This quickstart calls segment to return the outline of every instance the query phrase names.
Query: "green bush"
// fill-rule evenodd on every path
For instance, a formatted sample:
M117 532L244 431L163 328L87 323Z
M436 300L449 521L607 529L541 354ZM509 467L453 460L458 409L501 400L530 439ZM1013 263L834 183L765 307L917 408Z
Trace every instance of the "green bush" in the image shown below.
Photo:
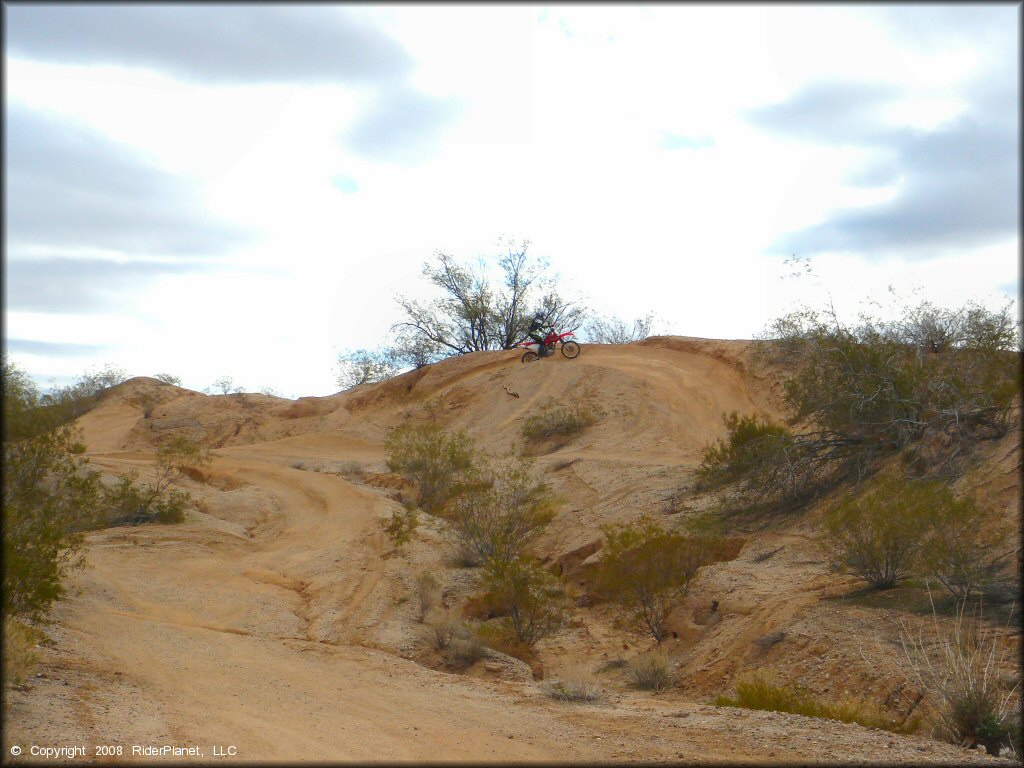
M474 483L466 485L462 493L449 504L450 531L460 560L470 565L479 565L490 560L508 562L520 556L527 545L554 516L556 502L547 485L534 479L532 464L527 460L508 457L479 472Z
M913 573L918 563L917 558L929 518L939 500L940 488L934 483L910 483L900 478L890 476L874 480L860 495L851 496L828 511L823 524L827 545L830 549L835 567L857 576L876 589L887 589L893 587Z
M166 524L179 523L184 520L184 511L191 499L187 493L167 487L138 482L138 474L134 472L120 478L115 485L104 492L103 505L105 512L104 527L125 526L132 526L155 522Z
M605 537L601 558L594 572L594 582L600 595L616 603L621 619L633 630L648 634L660 643L665 634L665 621L677 601L687 593L689 583L699 568L712 560L718 539L707 535L691 535L667 530L651 521L640 524L601 527Z
M551 402L544 413L533 415L527 418L522 429L523 436L529 440L541 441L556 436L567 436L582 432L586 428L596 423L598 415L596 410L578 404L570 407Z
M490 560L484 567L481 582L486 592L486 598L496 614L504 617L502 623L522 643L528 647L532 647L543 638L556 632L563 626L566 616L565 601L556 578L537 563L523 558L516 558L510 561Z
M948 486L936 481L932 489L933 501L929 509L929 519L921 550L922 572L925 576L934 578L959 601L966 601L978 593L987 594L992 597L1002 597L1005 591L1015 595L1020 586L1014 584L1014 575L1007 567L1016 551L1008 530L995 509L979 505L972 496L957 497Z
M797 502L808 496L817 481L818 468L801 462L803 451L799 440L788 428L761 420L754 416L742 416L735 411L722 416L728 434L706 448L696 474L699 488L717 488L730 483L733 499L745 508L760 504Z
M727 431L726 438L720 439L705 449L697 473L699 478L709 484L725 482L743 477L756 469L768 459L772 459L778 450L791 442L791 433L785 427L764 421L755 416L743 416L735 411L722 415Z
M399 549L411 540L419 524L419 517L415 507L405 506L400 510L393 511L390 517L381 521L381 526L395 546Z
M63 580L69 571L81 563L80 550L83 530L92 526L100 514L102 497L98 473L89 470L81 454L79 433L47 409L36 387L21 370L3 359L3 530L3 608L6 616L41 618L64 592Z
M796 372L785 384L785 396L796 418L815 424L816 432L804 434L797 442L807 451L803 462L836 465L840 477L869 469L876 458L901 449L929 435L945 436L943 450L933 457L934 468L953 473L962 454L977 440L1002 436L1009 430L1011 405L1021 386L1018 324L1007 307L994 313L972 302L952 311L924 303L902 308L902 316L891 322L863 316L857 326L846 326L833 314L804 310L775 322L775 335L796 357Z
M463 431L448 433L435 424L422 425L404 425L391 431L385 439L385 448L388 454L387 465L389 469L416 483L418 491L417 504L430 514L442 513L449 501L459 493L473 477L475 470L475 450L468 436Z

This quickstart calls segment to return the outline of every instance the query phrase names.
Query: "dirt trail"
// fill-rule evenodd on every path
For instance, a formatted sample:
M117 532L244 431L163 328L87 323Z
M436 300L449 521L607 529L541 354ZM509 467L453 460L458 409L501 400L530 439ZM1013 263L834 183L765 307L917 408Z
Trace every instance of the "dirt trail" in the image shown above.
M14 745L122 745L128 758L132 745L198 746L210 760L215 746L237 748L231 759L246 761L518 761L685 760L747 763L802 760L854 762L985 761L984 757L928 740L903 738L829 721L708 706L669 696L614 692L598 705L567 704L547 698L536 682L435 672L374 645L374 632L403 611L411 563L393 554L377 523L396 504L379 491L342 476L293 468L298 461L382 463L381 430L430 397L438 397L448 421L488 437L490 447L511 441L525 416L546 396L565 397L567 388L590 382L590 397L613 406L625 398L632 412L597 426L589 439L563 453L583 465L678 465L718 432L722 410L755 410L741 375L726 363L695 352L653 347L587 348L581 360L521 367L511 356L456 361L416 380L415 386L390 382L393 402L366 391L323 400L328 405L294 436L229 445L218 450L208 473L208 502L183 525L109 529L89 535L88 567L71 578L72 596L57 607L52 634L57 642L30 690L10 693L4 754ZM132 442L141 422L138 410L120 401L102 406L83 420L92 461L106 471L121 472L150 463L153 455ZM765 619L788 604L775 585L750 598ZM594 498L618 494L633 481L613 471L604 485L595 482ZM260 428L282 433L286 419L267 412ZM372 412L373 427L355 426L362 409ZM205 401L191 394L178 399L193 409ZM525 396L513 399L500 390L503 383ZM362 408L345 408L360 397Z

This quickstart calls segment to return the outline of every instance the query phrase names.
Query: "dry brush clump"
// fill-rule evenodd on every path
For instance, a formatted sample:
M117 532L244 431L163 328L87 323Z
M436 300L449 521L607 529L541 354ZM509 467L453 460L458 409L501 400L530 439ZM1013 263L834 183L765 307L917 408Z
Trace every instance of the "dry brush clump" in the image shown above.
M675 664L662 652L651 652L637 657L629 662L627 666L633 683L639 688L659 693L675 683Z
M598 408L577 404L570 406L561 405L551 400L545 407L543 413L536 414L527 418L522 428L522 435L529 441L540 441L559 436L568 436L577 434L596 423L601 413Z
M994 627L984 621L980 609L971 615L966 612L966 603L961 603L952 626L942 626L933 608L931 631L926 633L922 626L915 632L902 623L900 639L906 673L925 693L926 706L932 717L937 735L949 741L973 748L981 743L990 755L997 755L1005 748L1010 748L1019 759L1021 755L1021 700L1020 696L1019 637L1009 626ZM1018 660L1016 680L1008 686L1001 672L1011 660Z
M418 621L424 622L428 614L433 610L441 608L443 591L440 583L434 575L428 572L420 572L415 579L418 602Z
M542 691L549 697L565 701L580 702L594 702L602 699L605 695L595 676L583 666L577 665L566 669L551 680L545 682L541 687Z

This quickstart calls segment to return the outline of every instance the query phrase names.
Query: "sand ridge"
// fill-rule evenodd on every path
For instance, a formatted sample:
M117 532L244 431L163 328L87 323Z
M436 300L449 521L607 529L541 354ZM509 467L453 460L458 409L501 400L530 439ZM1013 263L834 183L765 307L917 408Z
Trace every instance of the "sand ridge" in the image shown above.
M895 763L989 761L981 755L919 737L903 737L829 721L711 706L696 693L721 690L739 657L732 652L775 627L799 620L842 586L814 557L799 529L780 536L782 552L762 566L745 554L713 568L677 626L691 629L688 686L656 696L608 685L609 696L597 705L569 704L546 698L537 681L493 667L465 675L425 668L414 660L419 637L411 598L412 574L427 568L453 577L453 596L470 575L444 569L440 534L428 524L404 552L396 553L379 525L398 505L388 484L383 439L389 429L409 419L429 419L469 433L488 452L523 451L522 421L549 403L587 402L604 410L599 422L578 439L550 453L537 452L538 467L568 501L536 548L551 564L592 540L602 522L666 513L667 498L686 483L705 444L723 434L722 412L781 414L777 386L751 373L749 342L659 337L628 346L586 346L576 361L556 357L523 366L514 352L477 353L334 396L289 401L265 396L204 396L147 379L129 380L80 421L92 464L106 472L151 471L156 435L185 428L214 447L205 482L185 481L200 505L183 525L109 529L89 535L87 568L72 575L72 596L57 607L52 634L57 641L30 691L12 693L4 746L17 743L197 744L210 756L213 745L236 745L239 761L641 761L762 762L823 761ZM551 675L571 659L594 663L643 644L616 633L601 608L578 610L567 631L541 645ZM131 398L146 388L165 392L149 420ZM729 620L710 625L699 612L714 597Z

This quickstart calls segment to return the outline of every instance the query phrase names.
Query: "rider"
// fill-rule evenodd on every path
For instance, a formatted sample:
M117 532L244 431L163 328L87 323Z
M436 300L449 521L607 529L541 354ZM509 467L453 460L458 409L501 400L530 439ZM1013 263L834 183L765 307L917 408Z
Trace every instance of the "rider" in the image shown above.
M548 320L543 310L539 310L534 316L529 326L528 333L529 337L535 341L539 347L538 354L542 356L553 354L553 350L548 350L545 340L548 331L553 331L553 326Z

